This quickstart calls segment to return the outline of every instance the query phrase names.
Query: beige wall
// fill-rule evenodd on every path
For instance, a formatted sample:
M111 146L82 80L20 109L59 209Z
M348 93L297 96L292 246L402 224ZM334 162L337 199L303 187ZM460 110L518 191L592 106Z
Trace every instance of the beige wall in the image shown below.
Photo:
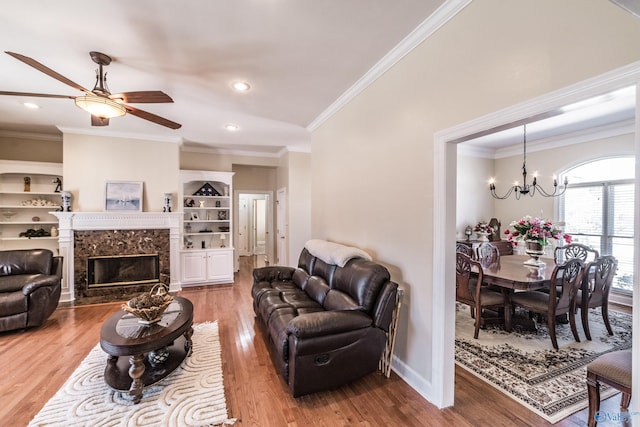
M289 254L288 258L290 266L297 266L298 258L306 242L314 236L311 233L311 193L309 190L311 186L311 162L312 156L308 153L294 152L290 152L284 157L287 164L288 182L287 192L288 196L288 225L289 247Z
M628 41L640 39L640 21L609 2L598 0L523 0L518 2L503 0L485 0L473 2L431 37L420 45L315 131L312 136L312 230L314 236L359 246L390 267L394 278L405 290L405 305L401 315L395 354L397 371L428 398L431 394L432 357L432 333L443 326L432 322L433 307L443 302L432 300L432 289L445 283L431 283L434 248L432 240L434 152L433 140L436 132L636 61L640 59L638 45Z
M483 220L488 223L491 218L495 217L493 199L490 197L488 189L488 180L494 173L494 163L493 159L465 156L467 155L457 155L457 179L456 232L456 239L466 239L464 232L467 225L473 227L479 222ZM475 234L471 237L476 238Z
M11 160L62 163L63 151L63 146L62 137L58 137L47 135L34 135L30 136L0 134L0 159Z
M233 183L234 190L247 192L248 191L271 191L275 193L276 185L276 168L274 167L251 166L234 164L232 167L232 171L234 172Z
M239 156L241 155L219 153L204 151L195 151L183 149L180 153L180 169L191 170L218 171L232 171L234 164L245 165L267 166L276 167L280 160L276 157Z
M94 136L64 133L64 152L63 163L64 189L73 193L73 210L78 211L100 212L104 210L105 185L106 181L143 181L143 212L162 211L164 192L178 194L179 182L179 145L175 143L143 140Z

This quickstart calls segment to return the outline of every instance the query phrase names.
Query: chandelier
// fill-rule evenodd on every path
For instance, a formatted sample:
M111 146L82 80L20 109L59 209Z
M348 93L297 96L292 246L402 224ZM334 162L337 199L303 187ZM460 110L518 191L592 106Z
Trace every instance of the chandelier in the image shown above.
M493 177L489 183L489 188L492 196L497 199L507 199L514 192L517 200L523 195L534 196L536 192L545 197L556 197L562 195L566 190L568 183L568 179L565 177L563 185L559 191L556 177L553 178L553 192L548 192L541 187L537 182L537 178L535 174L534 175L532 184L530 186L527 182L526 155L526 125L523 126L524 139L523 160L522 172L523 178L523 184L521 185L516 181L512 187L508 191L505 195L500 196L496 193L496 189Z

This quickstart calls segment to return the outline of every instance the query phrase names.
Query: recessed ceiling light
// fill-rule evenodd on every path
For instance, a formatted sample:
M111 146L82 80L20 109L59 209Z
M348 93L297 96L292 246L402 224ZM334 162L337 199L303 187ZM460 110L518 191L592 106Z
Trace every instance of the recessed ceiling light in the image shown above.
M250 89L250 85L246 82L242 81L237 81L232 83L231 87L238 92L245 92L249 90Z
M41 108L37 104L29 102L24 102L23 104L26 108L33 109L37 109Z
M225 128L226 130L232 132L239 130L239 126L235 124L231 123L227 124L226 123Z

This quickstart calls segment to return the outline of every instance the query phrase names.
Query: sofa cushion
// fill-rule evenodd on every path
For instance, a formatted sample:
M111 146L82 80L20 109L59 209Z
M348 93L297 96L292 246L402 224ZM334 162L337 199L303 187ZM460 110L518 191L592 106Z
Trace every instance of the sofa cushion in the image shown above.
M21 290L13 292L4 292L0 293L0 317L10 316L22 313L26 313L28 310L28 298ZM26 327L26 321L24 325Z
M332 289L343 292L351 297L357 306L368 313L371 313L374 304L383 285L390 281L390 275L388 271L384 266L362 259L352 259L342 268L336 270L334 279ZM345 299L338 300L332 296L328 301L338 306L343 303L348 303Z
M0 251L0 276L18 275L27 274L50 274L52 265L53 254L50 250L42 249L32 249L30 250L22 250Z
M330 289L328 284L323 277L315 276L311 276L308 281L305 291L310 298L315 301L321 305L323 305L326 296Z
M298 262L298 267L308 272L312 272L313 270L316 259L307 249L303 249L300 255Z
M24 287L29 284L40 281L43 278L52 277L41 274L16 274L18 275L4 276L0 276L0 293L11 292L19 291L22 292Z
M334 286L332 285L335 272L338 267L333 264L328 264L320 259L316 259L313 269L310 273L311 276L317 276L323 278L330 287Z

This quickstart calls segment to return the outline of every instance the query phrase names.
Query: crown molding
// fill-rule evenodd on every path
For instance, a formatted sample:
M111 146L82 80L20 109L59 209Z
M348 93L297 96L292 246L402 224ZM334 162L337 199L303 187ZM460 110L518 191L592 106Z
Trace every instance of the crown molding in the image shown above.
M259 151L239 150L229 149L225 148L211 147L196 147L185 145L183 145L180 151L187 152L217 155L229 155L243 157L254 157L275 158L279 158L282 150L276 153Z
M62 135L54 134L50 134L30 132L20 132L16 131L0 130L0 137L35 140L46 141L62 142Z
M635 131L635 120L632 119L617 123L592 128L552 137L542 139L535 141L527 141L527 153L543 151L598 140L624 135L633 134ZM510 157L522 154L522 144L502 148L495 150L494 159Z
M428 38L472 1L473 0L448 0L390 51L379 61L363 76L326 109L321 113L306 127L309 132L314 131L386 72L405 56L421 43Z
M527 141L527 152L529 153L542 151L609 138L625 135L633 134L635 131L635 120L626 120L620 122L591 128L533 141ZM523 149L521 143L497 149L480 147L468 145L462 143L457 145L458 155L490 159L498 159L521 155Z
M64 134L71 134L92 136L107 137L130 139L150 141L174 143L179 145L183 145L183 138L179 137L171 137L155 135L139 134L135 133L117 132L102 130L79 128L62 127L58 126L58 129Z

